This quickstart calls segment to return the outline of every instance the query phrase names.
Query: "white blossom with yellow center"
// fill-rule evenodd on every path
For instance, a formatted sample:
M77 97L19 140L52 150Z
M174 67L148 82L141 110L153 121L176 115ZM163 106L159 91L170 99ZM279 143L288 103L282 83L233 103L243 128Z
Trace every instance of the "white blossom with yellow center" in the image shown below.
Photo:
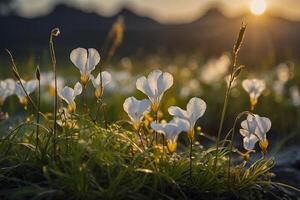
M150 100L146 99L140 100L138 100L134 97L129 97L124 101L123 108L124 110L128 115L131 121L133 126L136 131L139 130L140 126L141 123L145 115L150 112L150 108L151 104Z
M96 65L100 62L100 56L97 50L93 48L86 49L82 48L77 48L73 50L72 51L70 55L70 59L75 66L80 70L81 75L80 79L83 86L86 86L90 78L91 72L95 69Z
M24 106L25 109L27 109L28 99L26 93L30 95L37 87L38 81L36 80L25 81L21 79L22 84L24 87L24 89L18 81L16 84L15 93L18 97L21 105ZM25 94L25 92L24 90L25 88L26 92Z
M71 113L75 112L76 108L75 98L82 93L82 85L78 82L77 82L74 87L74 89L70 87L66 86L61 90L58 93L58 94L62 100L63 99L68 105L68 112Z
M136 88L148 96L152 104L152 111L157 112L159 108L161 99L162 99L164 92L170 88L173 84L173 77L170 73L166 72L163 73L161 70L154 70L149 74L147 78L143 76L138 79L136 83Z
M247 79L242 82L242 85L246 92L249 94L250 98L251 110L254 110L254 108L257 103L259 97L265 89L266 87L265 81L257 79Z
M152 122L151 124L151 128L156 131L163 134L165 136L167 144L168 151L171 153L175 152L177 147L177 140L180 133L184 131L188 131L189 129L189 123L187 120L176 118L174 118L174 119L167 123L160 123Z
M90 75L91 80L93 85L95 89L95 95L97 99L100 99L102 96L104 91L104 87L110 83L112 79L112 77L110 73L106 71L102 71L104 72L99 73L95 79L93 75Z
M200 117L202 117L206 110L207 105L206 104L202 99L195 97L194 97L190 99L187 105L186 110L184 110L176 106L172 106L168 108L168 110L169 114L174 116L175 117L183 119L188 121L189 123L189 125L188 136L191 141L194 139L194 127L197 121Z
M266 133L270 130L271 126L271 120L265 117L261 117L258 115L252 115L248 114L246 121L245 119L241 124L242 129L240 129L240 134L244 137L243 141L243 145L245 149L250 151L254 149L255 145L258 141L261 149L264 154L266 153L268 145L268 141L266 137Z

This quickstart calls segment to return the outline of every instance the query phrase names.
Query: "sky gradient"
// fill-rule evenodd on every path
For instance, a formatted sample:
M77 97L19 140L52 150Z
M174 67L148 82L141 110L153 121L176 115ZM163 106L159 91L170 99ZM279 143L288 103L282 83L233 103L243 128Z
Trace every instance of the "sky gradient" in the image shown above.
M121 8L126 7L131 9L138 14L153 18L163 23L177 23L190 22L204 14L210 7L215 6L219 7L223 13L229 17L239 15L245 12L249 11L249 5L252 0L25 0L17 0L14 6L19 14L26 17L31 17L48 14L56 4L63 3L79 8L85 11L98 13L99 15L110 16L116 14ZM300 20L300 0L266 0L267 6L267 12L271 13L275 15L294 20Z

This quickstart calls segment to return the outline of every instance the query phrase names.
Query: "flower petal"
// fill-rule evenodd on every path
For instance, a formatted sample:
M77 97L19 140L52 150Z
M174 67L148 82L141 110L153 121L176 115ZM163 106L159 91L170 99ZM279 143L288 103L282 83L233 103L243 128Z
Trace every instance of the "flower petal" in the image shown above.
M77 82L74 87L74 95L73 93L74 97L74 98L82 93L82 85L78 82Z
M151 128L157 132L164 134L166 137L166 129L165 131L166 124L161 124L154 122L152 122L150 126L151 126Z
M162 74L161 70L154 70L148 75L147 80L149 85L149 89L150 88L153 95L157 94L155 95L157 95L158 89L158 80L159 78Z
M73 50L72 51L70 55L70 59L75 66L79 69L81 74L86 74L87 70L87 50L83 48L77 48Z
M97 79L98 77L95 78L91 73L90 75L90 79L95 89L96 88L98 87ZM98 75L99 77L99 74Z
M94 70L96 66L100 61L100 56L97 50L93 48L89 48L88 51L87 67L87 71L90 72Z
M206 104L202 99L195 97L194 97L188 102L187 107L187 113L189 117L189 120L192 126L194 126L197 120L201 117L202 117L206 110L207 105Z
M173 77L170 73L166 72L159 76L159 77L156 84L157 84L158 93L159 97L161 95L173 85Z
M147 80L145 76L143 76L139 78L136 82L136 88L148 96L151 101L153 102L154 98L153 100L154 94L152 92Z
M270 130L271 126L271 122L270 119L266 118L267 117L262 117L256 116L257 126L256 133L261 140L266 139L266 133Z
M59 97L68 103L69 104L71 104L74 100L74 90L72 88L65 86L67 87L64 87L59 93L58 91L58 95L61 96Z
M151 102L147 99L142 100L138 100L134 97L129 97L124 101L123 106L124 111L127 112L128 115L132 122L137 123L141 122L141 121L146 113L150 111L150 106Z
M173 118L170 122L170 123L174 123L175 124L177 128L176 133L178 133L178 134L184 131L188 131L190 127L190 123L187 120L178 118L174 117L176 118Z
M36 89L38 82L37 80L31 80L27 82L24 84L24 88L25 87L27 93L30 94L31 93Z
M244 137L250 137L250 132L244 129L240 129L240 134Z
M106 71L102 71L104 72L101 72L102 80L102 86L104 87L105 86L112 81L112 77L110 73Z
M175 106L172 106L168 108L168 110L169 114L175 117L181 118L184 119L188 119L187 112L179 107Z
M254 135L250 135L250 137L244 137L243 141L243 145L246 150L253 150L257 141L258 141L258 138Z

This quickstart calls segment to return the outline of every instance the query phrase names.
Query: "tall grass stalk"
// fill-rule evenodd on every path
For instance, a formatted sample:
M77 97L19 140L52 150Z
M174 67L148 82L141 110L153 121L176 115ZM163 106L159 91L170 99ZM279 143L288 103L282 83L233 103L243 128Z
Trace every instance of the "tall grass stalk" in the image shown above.
M36 111L38 111L39 110L37 106L30 96L27 92L21 80L21 77L19 73L15 62L13 56L9 50L7 49L4 50L9 54L11 62L12 62L12 67L13 73L16 78L21 86L26 96L29 100L30 102L33 106Z
M230 75L230 80L226 91L225 98L222 111L221 118L218 131L216 143L216 154L214 162L213 170L215 171L217 166L218 156L219 151L220 139L223 127L226 111L227 111L228 103L231 91L232 84L234 81L234 80L239 74L241 70L241 67L237 68L237 61L238 53L241 47L244 36L246 29L247 26L244 24L242 24L239 33L237 40L233 48L232 55L233 59L232 57L233 62Z
M38 109L36 115L37 115L36 118L36 124L37 122L36 129L36 149L38 149L39 141L39 132L40 116L40 96L41 92L40 87L41 89L40 71L39 65L37 65L36 72L36 77L38 81L38 86L37 103L37 107Z
M53 156L56 157L56 146L57 128L57 114L58 102L57 85L57 81L56 64L57 60L56 62L55 50L53 40L53 38L58 36L60 34L60 30L57 28L55 28L51 30L49 42L50 53L52 62L53 70L54 74L55 88L55 92L54 107L53 116L54 114L53 131Z

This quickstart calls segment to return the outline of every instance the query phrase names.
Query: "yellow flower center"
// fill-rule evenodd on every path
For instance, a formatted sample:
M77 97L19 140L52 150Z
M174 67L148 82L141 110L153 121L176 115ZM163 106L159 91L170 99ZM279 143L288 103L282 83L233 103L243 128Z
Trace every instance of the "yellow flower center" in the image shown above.
M167 146L169 153L174 153L176 150L177 146L177 142L172 141L168 140L167 142Z
M68 112L70 113L74 113L76 109L76 104L77 103L73 102L72 103L68 105Z
M252 110L253 111L257 103L257 99L255 98L250 98L251 111Z
M195 132L194 134L194 130L192 127L187 133L187 135L191 142L192 141L194 140Z
M156 112L158 111L159 107L159 103L155 102L156 103L153 103L151 107L153 112L157 113Z
M101 88L97 88L95 91L95 96L98 100L99 99L102 97L103 93L103 88L99 87Z
M25 111L27 109L28 101L27 97L23 97L19 99L20 104L24 107Z
M267 139L262 139L264 140L260 140L259 145L263 154L266 154L267 152L267 150L269 143Z
M80 80L83 86L86 86L89 80L89 75L81 75Z
M135 131L139 131L140 125L139 123L133 123L133 127Z
M55 88L53 86L49 85L47 89L49 90L47 90L49 95L54 97L55 95Z

